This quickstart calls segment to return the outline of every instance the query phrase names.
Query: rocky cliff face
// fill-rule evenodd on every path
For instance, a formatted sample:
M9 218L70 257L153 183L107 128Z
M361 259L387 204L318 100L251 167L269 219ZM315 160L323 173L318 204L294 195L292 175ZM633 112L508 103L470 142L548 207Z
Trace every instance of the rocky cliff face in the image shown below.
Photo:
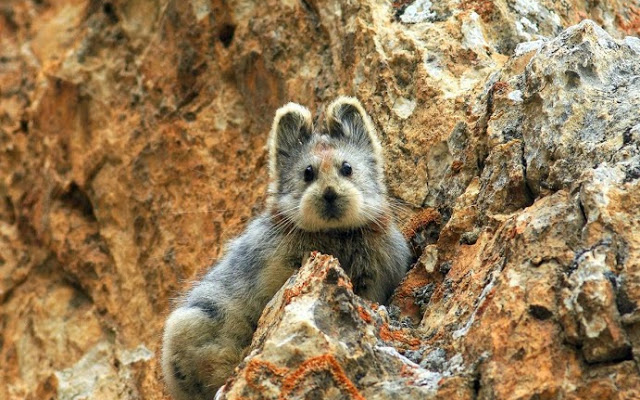
M353 296L336 262L319 255L281 291L263 318L250 355L227 386L226 397L304 398L319 393L337 398L390 398L395 394L441 398L639 398L640 310L640 30L639 1L453 0L344 1L72 0L10 0L0 3L0 366L0 398L67 399L165 399L158 361L161 328L172 300L220 254L224 242L242 230L247 220L260 211L266 185L265 138L275 108L292 100L316 110L339 94L358 95L380 129L386 154L388 185L405 210L399 215L418 261L387 308L378 308ZM281 340L287 333L309 345L302 352ZM302 279L314 283L307 293L294 292Z

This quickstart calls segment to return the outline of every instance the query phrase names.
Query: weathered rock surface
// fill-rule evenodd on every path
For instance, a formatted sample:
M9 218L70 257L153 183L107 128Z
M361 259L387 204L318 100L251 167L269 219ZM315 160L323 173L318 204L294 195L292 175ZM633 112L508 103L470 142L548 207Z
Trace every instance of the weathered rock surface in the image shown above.
M640 396L637 338L639 251L638 173L640 143L636 134L640 126L640 41L634 37L616 41L590 21L565 30L556 38L514 56L489 81L479 103L484 110L477 124L486 128L488 153L482 173L456 201L451 218L442 230L435 247L437 258L434 265L432 251L424 252L417 267L429 265L425 273L447 267L434 288L417 331L430 338L422 343L444 348L448 354L460 354L465 363L475 364L479 398L634 398Z
M359 399L414 398L435 398L439 385L461 367L453 362L443 371L431 371L423 368L399 352L410 353L420 349L420 339L412 336L406 330L390 326L386 311L354 295L350 281L333 257L314 253L302 268L277 294L264 312L252 344L252 351L241 364L237 373L218 394L220 399L262 398L267 399L350 398ZM470 385L467 389L470 399L471 389Z
M298 101L316 110L339 94L358 95L380 129L388 163L388 184L403 210L399 213L418 260L388 310L390 317L344 291L345 305L367 309L371 322L347 310L354 327L338 333L364 342L350 355L320 328L340 325L331 312L316 325L286 308L265 316L252 358L266 360L267 336L279 336L278 323L285 320L309 327L309 358L332 353L325 394L340 393L332 371L343 371L357 390L368 395L375 385L350 375L350 366L371 359L406 368L409 377L380 366L369 377L388 377L387 393L425 390L441 398L639 398L640 302L640 40L640 17L639 1L454 0L340 1L63 0L55 1L10 0L0 3L0 387L0 399L48 398L165 399L157 359L162 324L173 299L220 254L224 244L260 209L266 183L265 140L274 109L288 101ZM318 269L316 295L299 297L331 309L339 304L327 294L341 287L324 282ZM420 342L412 348L379 335L384 325ZM306 360L295 359L266 384L272 389ZM442 374L452 374L428 389L410 374ZM240 385L242 372L235 378L234 391L254 390Z

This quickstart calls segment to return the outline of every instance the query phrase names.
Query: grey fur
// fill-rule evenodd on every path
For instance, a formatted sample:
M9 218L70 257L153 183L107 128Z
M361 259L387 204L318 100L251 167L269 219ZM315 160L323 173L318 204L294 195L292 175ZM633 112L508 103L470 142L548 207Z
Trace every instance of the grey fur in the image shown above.
M354 98L340 97L328 107L324 131L313 131L310 114L306 108L291 103L277 111L271 134L269 147L271 183L267 210L251 222L243 234L231 242L224 257L195 285L169 317L165 326L162 361L165 380L174 399L211 399L244 355L263 309L277 291L313 250L334 255L352 280L355 292L370 300L385 303L407 270L411 251L391 218L383 178L383 162L380 145L371 121L358 101ZM313 181L304 181L304 170L311 165L315 173ZM345 161L351 165L353 172L349 177L340 172Z

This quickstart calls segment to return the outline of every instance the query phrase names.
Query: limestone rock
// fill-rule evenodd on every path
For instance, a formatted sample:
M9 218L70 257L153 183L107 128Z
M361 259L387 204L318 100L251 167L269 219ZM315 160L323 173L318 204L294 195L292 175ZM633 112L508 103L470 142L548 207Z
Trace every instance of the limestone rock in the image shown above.
M640 87L636 78L640 72L640 40L630 37L622 41L616 41L592 22L587 21L568 29L556 38L521 56L527 60L527 64L521 69L519 57L512 59L506 69L494 77L496 81L485 95L492 111L487 128L489 147L502 146L519 139L522 147L521 158L524 170L524 189L516 189L515 194L529 189L533 196L571 187L584 171L605 162L632 164L638 155L630 134L631 130L640 123L640 115L634 111L640 106ZM512 150L508 156L509 160L517 159L518 153ZM502 181L523 181L519 176ZM492 172L493 168L490 156L487 162Z
M447 266L431 295L418 331L430 338L422 343L460 353L469 365L476 363L479 378L477 385L479 398L512 398L547 397L583 398L587 392L605 398L638 396L637 349L637 326L638 226L638 152L637 129L640 82L621 75L616 68L629 69L635 77L640 60L635 38L615 40L591 22L583 22L533 50L514 57L493 77L481 99L488 111L478 121L487 131L488 156L477 184L470 184L466 193L458 198L451 217L443 227L436 244L438 259L432 270ZM528 371L524 377L516 371Z
M412 336L403 329L391 326L385 310L354 295L350 281L333 257L313 252L310 258L270 302L262 316L251 346L252 350L239 367L231 380L218 392L217 399L259 398L266 399L348 398L353 399L436 398L440 386L451 376L462 369L460 358L448 360L439 352L440 371L423 368L409 358L417 358L420 339ZM471 387L467 387L467 398L471 398Z

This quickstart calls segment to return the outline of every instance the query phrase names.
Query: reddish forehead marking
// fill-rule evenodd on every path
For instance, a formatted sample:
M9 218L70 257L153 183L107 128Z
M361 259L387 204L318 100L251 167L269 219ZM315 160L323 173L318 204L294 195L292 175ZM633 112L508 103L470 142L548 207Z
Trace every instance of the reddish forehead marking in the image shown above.
M321 159L320 168L319 166L320 171L325 172L329 171L332 165L332 163L334 148L326 142L322 141L315 145L312 153Z

